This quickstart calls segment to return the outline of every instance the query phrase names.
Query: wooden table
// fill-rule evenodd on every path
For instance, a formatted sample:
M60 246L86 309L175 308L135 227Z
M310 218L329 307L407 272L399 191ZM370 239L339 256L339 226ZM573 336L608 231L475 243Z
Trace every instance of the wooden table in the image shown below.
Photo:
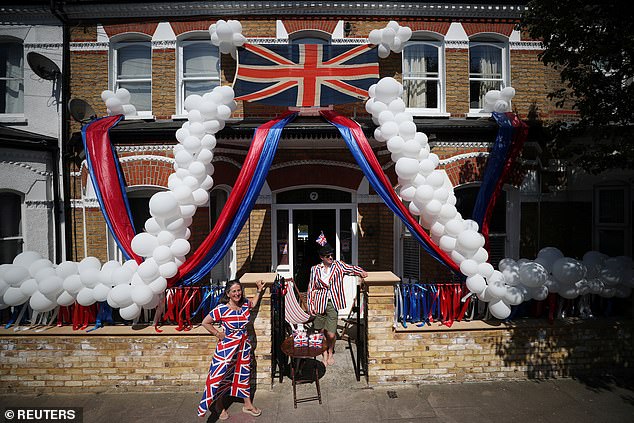
M299 402L305 402L317 400L322 404L319 380L319 375L316 357L324 353L327 349L325 338L321 347L294 347L293 342L293 337L291 336L284 340L281 346L282 352L291 358L291 375L293 390L294 409ZM307 397L298 399L296 392L296 384L315 382L317 392L316 396ZM312 379L307 379L297 380L297 375L301 367L305 360L313 360L315 365L312 374Z

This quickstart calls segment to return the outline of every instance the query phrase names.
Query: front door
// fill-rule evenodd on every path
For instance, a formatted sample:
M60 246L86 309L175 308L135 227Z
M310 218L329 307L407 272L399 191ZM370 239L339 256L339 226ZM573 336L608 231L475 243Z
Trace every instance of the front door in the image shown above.
M328 242L335 250L337 259L356 265L356 205L353 201L352 194L344 191L318 187L320 188L303 188L276 193L273 208L273 218L274 226L272 235L272 259L275 271L285 278L293 278L299 290L303 291L307 289L311 267L319 262L317 239L322 230Z
M306 209L304 210L293 210L293 246L294 280L299 290L303 292L307 290L311 267L320 262L318 252L319 246L316 241L322 231L331 246L336 247L336 210L332 209Z

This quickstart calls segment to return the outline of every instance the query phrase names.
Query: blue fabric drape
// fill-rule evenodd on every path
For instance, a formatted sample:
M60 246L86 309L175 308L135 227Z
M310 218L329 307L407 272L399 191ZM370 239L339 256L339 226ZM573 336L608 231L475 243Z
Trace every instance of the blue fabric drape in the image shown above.
M492 116L496 121L500 127L496 139L488 157L487 163L471 217L481 228L488 205L494 190L504 168L509 153L512 142L514 129L507 115L503 113L493 112Z
M340 132L353 156L359 165L373 188L392 212L399 217L409 230L412 235L429 255L441 263L450 268L452 268L440 257L436 253L417 232L410 224L401 211L396 205L388 193L387 188L382 185L368 162L362 152L359 148L349 128L334 122L331 122Z
M221 243L216 243L202 261L200 265L182 279L183 285L190 285L199 281L223 258L235 240L247 220L264 183L269 169L275 155L281 134L284 126L294 118L297 114L292 114L281 120L270 129L266 139L265 145L254 175L246 194L244 200L241 204L231 225L223 235Z

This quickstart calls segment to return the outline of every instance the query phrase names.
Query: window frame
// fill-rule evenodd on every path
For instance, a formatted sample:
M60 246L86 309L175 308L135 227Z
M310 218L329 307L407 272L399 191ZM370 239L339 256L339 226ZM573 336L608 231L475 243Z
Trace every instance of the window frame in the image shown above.
M501 58L501 83L500 90L510 85L510 51L508 39L502 40L498 38L493 39L489 38L483 39L477 38L469 40L468 57L469 74L468 87L468 96L469 112L467 117L473 117L490 116L490 112L484 112L484 107L472 108L471 103L470 90L471 92L471 83L477 81L493 81L497 79L473 78L470 69L471 52L473 47L484 46L488 46L497 48L500 50Z
M25 68L26 58L24 46L24 40L16 37L6 36L0 36L0 46L6 44L15 44L20 46L22 50L21 75L21 78L10 78L6 75L0 75L0 80L5 81L11 81L15 80L22 81L21 88L22 86L22 106L21 111L8 113L9 112L0 112L0 122L11 123L9 122L23 121L25 116L25 96L26 92L25 85Z
M593 237L592 241L593 249L601 252L600 237L599 235L601 230L621 230L624 234L622 255L630 256L632 251L631 210L631 187L627 183L615 181L616 182L608 182L593 186ZM612 191L619 190L623 192L623 221L615 223L613 222L600 222L600 195L602 191Z
M15 197L18 203L18 207L20 211L20 218L18 226L18 236L12 236L4 237L0 235L0 242L7 241L20 241L21 251L17 252L19 253L25 251L25 233L24 229L25 211L25 198L22 193L11 190L0 190L0 194L7 194L11 195ZM3 219L7 219L7 217L3 215Z
M436 78L438 87L437 100L438 108L411 107L407 107L407 111L411 113L415 116L441 116L445 117L450 115L446 111L446 96L445 45L444 40L439 40L418 38L409 41L405 44L401 58L401 63L402 81L404 85L405 79L412 80L434 80L434 78L406 78L405 73L405 51L408 47L419 44L429 45L436 48L438 53L438 77Z
M311 29L309 30L299 30L292 33L288 35L288 44L315 44L313 43L301 42L306 39L316 39L324 41L323 45L331 44L333 39L332 34L325 31Z
M153 60L153 50L151 38L138 34L131 35L126 33L122 38L118 38L113 41L111 39L110 50L110 67L109 71L110 81L110 86L113 92L117 90L121 81L130 82L149 82L150 86L150 97L149 102L150 106L150 110L140 110L137 106L137 115L142 118L149 118L153 117L152 110L153 94L152 96L153 84L152 78ZM139 78L120 80L118 73L118 58L119 50L124 47L138 44L141 43L147 43L150 51L150 78Z
M211 43L208 32L193 32L195 33L190 33L183 37L178 39L177 44L177 83L176 116L182 117L186 115L186 112L184 108L185 96L185 83L188 81L217 81L219 86L222 85L221 72L222 67L221 56L219 48ZM215 49L217 53L217 73L215 77L191 77L187 78L183 76L184 66L183 60L184 56L183 48L190 44L196 43L198 42L208 42L211 49Z

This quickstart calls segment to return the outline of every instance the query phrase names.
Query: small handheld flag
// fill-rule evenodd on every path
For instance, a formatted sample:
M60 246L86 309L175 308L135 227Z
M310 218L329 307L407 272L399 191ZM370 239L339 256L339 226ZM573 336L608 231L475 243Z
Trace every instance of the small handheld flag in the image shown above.
M323 246L327 244L327 240L322 230L316 241L319 245L323 247Z

